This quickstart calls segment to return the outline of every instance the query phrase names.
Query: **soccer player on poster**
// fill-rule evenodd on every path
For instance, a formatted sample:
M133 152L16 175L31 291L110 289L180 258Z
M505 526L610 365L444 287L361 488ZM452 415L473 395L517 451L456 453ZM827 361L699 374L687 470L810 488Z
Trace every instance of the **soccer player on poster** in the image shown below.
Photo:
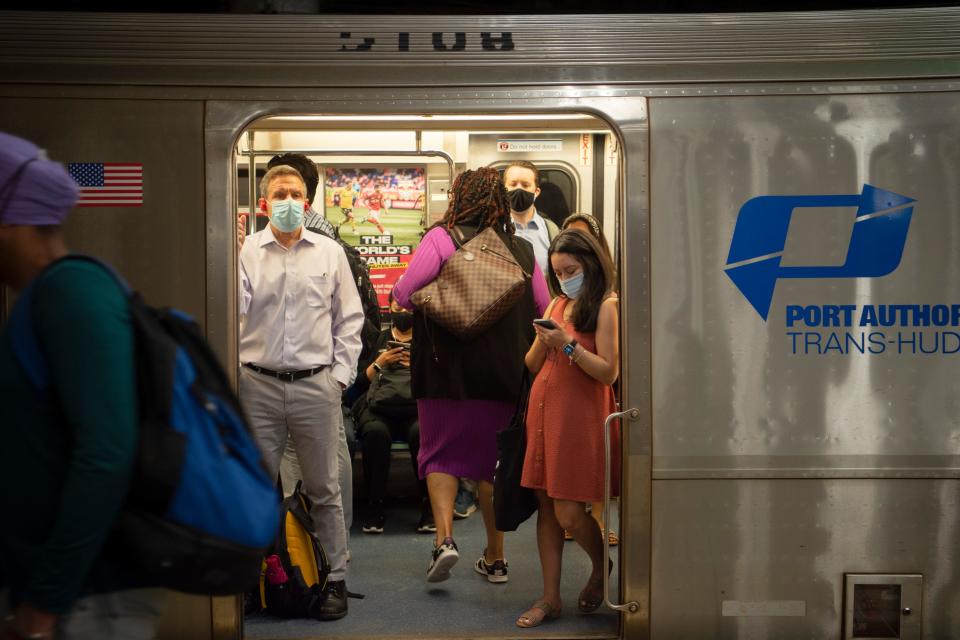
M383 195L380 189L379 183L375 183L374 188L374 192L367 195L365 199L365 203L369 211L365 221L373 223L382 235L385 231L380 221L380 216L383 205Z
M342 220L338 226L338 230L344 224L350 222L354 236L357 234L357 223L353 214L353 208L355 196L355 192L350 185L345 185L339 193L339 205L344 216L343 222Z

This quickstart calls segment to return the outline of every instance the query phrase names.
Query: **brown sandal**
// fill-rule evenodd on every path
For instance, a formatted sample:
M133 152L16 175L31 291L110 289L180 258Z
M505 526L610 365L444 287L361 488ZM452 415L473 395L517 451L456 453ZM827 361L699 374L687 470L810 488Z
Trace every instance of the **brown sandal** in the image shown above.
M591 613L598 609L603 602L604 597L602 580L597 584L590 580L580 593L578 600L578 610L583 613Z
M604 600L603 579L597 581L589 580L587 584L580 593L578 600L578 610L583 613L591 613L596 610L603 604ZM611 558L608 565L608 574L612 572L613 566L613 562Z
M538 600L529 609L519 616L516 622L517 626L523 628L531 628L536 627L547 621L554 620L560 617L561 609L553 606L549 602L542 600ZM527 615L535 611L543 612L539 617L535 615Z

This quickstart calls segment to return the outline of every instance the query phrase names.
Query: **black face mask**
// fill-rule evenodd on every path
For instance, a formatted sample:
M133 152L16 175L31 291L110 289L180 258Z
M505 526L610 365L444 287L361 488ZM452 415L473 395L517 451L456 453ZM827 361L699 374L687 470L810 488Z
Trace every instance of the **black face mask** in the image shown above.
M507 192L507 196L512 210L516 212L522 212L527 210L533 205L535 198L535 194L526 190L518 188Z
M398 331L405 332L411 329L413 324L413 314L408 312L391 312L390 315L392 324Z

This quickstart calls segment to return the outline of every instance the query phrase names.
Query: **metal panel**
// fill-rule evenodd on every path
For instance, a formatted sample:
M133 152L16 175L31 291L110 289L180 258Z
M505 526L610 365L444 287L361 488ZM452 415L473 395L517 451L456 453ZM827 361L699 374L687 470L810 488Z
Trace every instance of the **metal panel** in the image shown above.
M865 305L952 304L960 301L960 216L960 188L960 93L901 95L662 99L651 102L653 186L653 332L655 477L960 476L956 443L960 433L960 404L951 381L960 378L960 359L953 351L960 338L958 326L916 328L908 322L889 327L861 327L856 320ZM795 209L784 232L783 265L844 265L851 239L854 209L866 184L914 198L914 211L900 265L886 277L817 277L776 280L769 315L765 321L724 271L740 206L756 196L847 195L846 206ZM856 305L852 327L787 326L787 305ZM875 330L885 334L883 353L860 353L848 340ZM938 333L950 346L925 355L906 343L922 332L929 349ZM834 333L846 352L805 350L806 333L828 345ZM896 249L896 238L884 238L869 249L875 254ZM743 234L751 243L767 237L751 225ZM797 348L789 332L801 332Z
M633 98L815 95L884 94L895 92L949 92L960 91L959 75L951 79L896 81L870 80L850 80L840 84L828 81L816 82L751 82L746 80L717 83L699 83L694 86L683 84L679 78L664 78L661 84L627 84L579 85L575 89L580 98ZM198 100L241 100L249 102L270 102L277 98L277 88L268 86L216 86L108 85L96 84L81 85L0 84L0 96L9 97L109 99ZM471 85L466 88L445 88L446 99L472 100L479 106L489 101L509 102L523 93L503 83L497 87ZM345 88L337 88L337 100L346 105L355 105L369 99L384 98L383 89ZM307 102L317 97L316 89L309 87L286 87L282 95L290 104ZM542 96L562 99L568 95L570 87L542 89ZM482 74L475 70L464 76L474 82ZM351 113L350 108L338 112L343 116ZM596 123L592 122L588 129L596 131ZM367 86L377 87L376 81Z
M639 420L621 423L624 456L622 474L621 509L621 526L628 534L627 543L621 547L622 602L638 602L639 612L622 616L623 638L642 639L650 637L651 613L651 472L652 466L651 391L651 286L651 237L650 216L649 125L647 103L636 99L616 101L623 107L610 111L621 132L622 166L621 191L618 195L620 222L615 240L620 261L621 305L621 401L623 409L638 409Z
M844 640L860 639L865 640L878 640L882 638L896 638L900 640L922 640L922 628L923 575L914 574L847 574L845 578L844 605Z
M205 277L202 133L202 102L110 100L28 99L7 98L0 100L0 121L5 131L28 138L47 150L52 159L63 162L142 162L144 169L144 203L142 207L75 208L66 225L67 245L74 251L93 254L108 260L152 305L172 305L193 315L201 324L205 320L204 291ZM172 595L158 637L203 640L210 636L210 597Z
M5 131L28 138L47 150L51 158L63 162L141 162L144 167L144 204L139 207L92 207L75 209L66 226L68 245L76 251L94 254L111 262L154 305L173 305L204 322L203 283L204 266L203 213L202 103L171 101L42 99L0 99L0 121Z
M583 16L343 16L87 14L8 12L0 17L0 81L32 83L228 86L461 86L466 76L483 85L585 84L637 82L713 82L747 80L950 77L960 75L960 10L952 8L736 14ZM291 65L286 42L298 42L296 63Z
M206 596L185 594L171 591L168 595L165 614L162 618L156 634L156 640L234 640L234 636L217 636L211 634L212 620L211 605L220 599Z
M653 487L654 514L652 580L652 636L655 640L679 638L745 639L764 638L842 638L844 573L924 574L923 639L953 640L960 626L960 557L954 552L960 531L960 480L839 480L654 480ZM722 616L724 600L752 604L733 616ZM804 616L778 614L800 612L796 602L804 602Z

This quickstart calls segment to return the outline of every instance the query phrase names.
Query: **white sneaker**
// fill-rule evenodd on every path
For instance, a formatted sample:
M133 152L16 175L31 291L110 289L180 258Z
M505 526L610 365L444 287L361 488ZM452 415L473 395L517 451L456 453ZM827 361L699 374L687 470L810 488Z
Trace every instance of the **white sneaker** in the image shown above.
M452 567L456 564L459 558L458 548L452 538L446 537L440 545L435 548L432 554L432 559L427 572L427 582L439 582L447 580L450 576Z

